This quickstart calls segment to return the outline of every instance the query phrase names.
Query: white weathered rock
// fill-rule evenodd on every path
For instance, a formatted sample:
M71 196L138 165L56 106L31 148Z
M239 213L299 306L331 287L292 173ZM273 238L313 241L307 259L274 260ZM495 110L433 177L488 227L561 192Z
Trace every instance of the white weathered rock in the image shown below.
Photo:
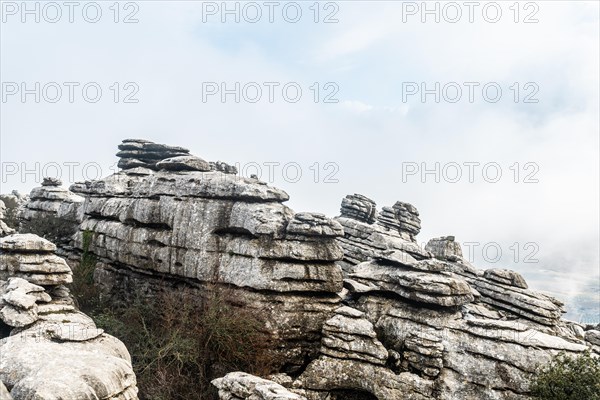
M0 239L0 275L8 277L7 281L0 281L0 320L13 329L8 337L0 338L0 395L9 396L1 391L8 386L12 400L47 399L79 400L83 398L110 400L137 400L136 379L132 369L130 356L125 347L119 340L98 329L90 318L76 310L66 288L62 284L70 281L71 272L64 260L53 254L55 246L44 239L30 234L10 236Z
M47 240L32 234L16 234L0 238L0 249L2 252L0 255L0 279L6 280L10 277L16 277L21 278L36 285L51 286L72 283L72 274L70 269L65 260L52 253L57 249L55 245Z
M232 372L221 378L213 380L212 383L219 391L219 398L222 400L232 400L236 399L245 400L306 400L306 398L289 391L284 387L274 382L241 372Z
M505 285L512 286L525 289L529 288L524 278L517 272L505 269L489 269L484 272L484 277L489 280L500 283Z
M1 380L0 383L0 399L5 400L13 400L12 396L10 394Z
M321 353L332 357L358 360L380 365L385 365L388 356L388 352L384 346L379 341L373 327L372 323L365 319L359 310L355 310L349 307L343 307L335 311L337 313L323 324L323 336L321 349Z
M40 253L43 252L52 252L56 251L56 246L48 240L39 237L33 234L15 234L8 237L0 238L0 249L4 252Z
M80 196L61 186L61 181L54 178L45 178L41 187L34 188L29 195L29 200L25 203L23 208L19 212L19 218L23 221L34 221L38 219L54 217L59 218L66 225L72 226L72 231L80 220L80 208L84 199ZM68 241L70 237L65 237L63 241Z
M367 288L359 289L359 293L378 292L390 292L409 300L447 307L463 305L474 300L473 291L467 282L459 278L438 274L416 271L396 265L392 266L373 262L366 262L358 265L349 273L347 280L359 282Z
M123 344L115 338L105 334L95 338L83 341L64 341L64 336L54 338L35 329L22 331L16 335L0 340L0 380L10 387L14 400L38 399L54 399L77 400L83 398L91 398L117 400L137 400L136 380L132 370L129 355Z
M462 260L462 251L460 243L456 242L454 236L446 236L444 237L434 238L429 240L429 241L425 247L425 250L429 251L437 258L442 260L455 261Z

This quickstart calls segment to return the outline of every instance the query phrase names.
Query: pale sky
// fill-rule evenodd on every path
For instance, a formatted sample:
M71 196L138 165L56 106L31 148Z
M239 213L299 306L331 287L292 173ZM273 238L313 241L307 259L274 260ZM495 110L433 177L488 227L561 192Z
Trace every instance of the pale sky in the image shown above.
M39 184L42 169L54 176L59 164L64 183L111 174L119 141L132 137L186 147L202 158L239 164L247 175L256 173L253 164L261 166L262 179L288 191L292 209L337 215L342 197L350 193L362 193L384 206L399 200L413 203L421 212L423 244L431 237L454 234L460 243L475 242L474 261L478 267L507 267L524 273L533 288L551 290L566 299L583 290L598 298L599 270L599 2L575 1L501 2L480 2L471 10L461 2L429 2L431 13L424 13L420 2L359 1L315 2L226 2L231 14L224 13L222 2L170 1L121 2L117 10L111 2L78 2L71 10L60 1L54 8L28 1L29 13L25 13L20 2L2 2L1 49L1 193L17 189L25 193ZM485 243L498 243L503 255L496 263L493 247L485 258L482 249ZM421 177L423 169L435 171L437 164L441 181L435 182L434 172ZM93 104L97 86L103 93ZM498 169L502 174L497 183L492 183ZM235 103L236 81L241 101ZM222 102L221 89L231 90ZM292 103L298 86L303 93ZM263 96L253 104L258 88ZM430 90L422 102L422 89ZM455 179L459 167L463 177Z

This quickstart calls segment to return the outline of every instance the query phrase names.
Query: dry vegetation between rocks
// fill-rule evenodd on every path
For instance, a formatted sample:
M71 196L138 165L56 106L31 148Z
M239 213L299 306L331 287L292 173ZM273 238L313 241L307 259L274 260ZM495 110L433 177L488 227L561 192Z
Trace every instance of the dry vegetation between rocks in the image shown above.
M232 296L226 289L218 290L215 285L208 296L201 301L182 289L149 296L137 292L127 304L110 302L104 299L92 280L97 259L88 251L92 236L92 232L85 232L83 250L80 266L74 270L74 281L71 289L81 309L95 320L97 326L124 342L132 357L133 367L137 377L141 400L201 400L218 399L216 389L210 384L211 380L233 371L243 371L264 376L271 373L276 361L269 349L273 347L271 336L262 330L262 324L255 313L232 306Z

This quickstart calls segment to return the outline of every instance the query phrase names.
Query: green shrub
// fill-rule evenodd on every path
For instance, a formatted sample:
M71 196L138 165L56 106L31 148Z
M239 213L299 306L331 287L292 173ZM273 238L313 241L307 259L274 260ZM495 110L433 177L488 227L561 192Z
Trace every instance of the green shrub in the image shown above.
M101 292L94 283L94 272L96 268L97 260L96 256L89 250L93 239L93 232L89 231L85 231L82 235L82 255L78 266L73 269L73 282L70 287L71 292L79 309L85 313L95 313L101 306Z
M544 400L600 400L600 358L593 356L588 351L579 356L569 356L564 353L561 353L554 357L550 363L541 369L539 373L532 382L531 387L532 396Z

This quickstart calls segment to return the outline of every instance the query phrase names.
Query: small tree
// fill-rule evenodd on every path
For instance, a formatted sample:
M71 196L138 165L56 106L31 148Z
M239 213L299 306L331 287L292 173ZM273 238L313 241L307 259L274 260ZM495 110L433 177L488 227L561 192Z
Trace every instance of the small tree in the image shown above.
M539 373L533 380L531 384L531 392L534 397L544 400L600 400L600 358L591 355L588 350L579 356L570 356L562 352L555 356L550 363L542 368Z

